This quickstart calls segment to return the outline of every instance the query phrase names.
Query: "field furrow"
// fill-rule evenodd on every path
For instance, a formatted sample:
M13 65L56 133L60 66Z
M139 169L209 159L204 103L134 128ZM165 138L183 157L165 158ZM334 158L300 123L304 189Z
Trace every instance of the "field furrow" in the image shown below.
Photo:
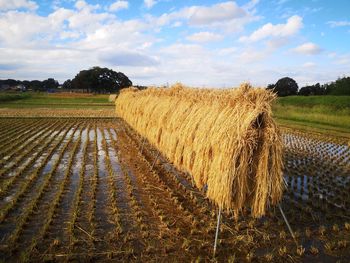
M34 262L50 261L105 262L164 262L210 261L267 262L347 262L350 257L350 147L338 141L299 132L283 133L284 151L284 177L286 185L281 206L291 226L296 240L290 234L278 207L269 208L266 216L259 219L251 218L249 209L244 210L238 218L222 210L216 259L212 258L218 211L206 197L206 189L199 190L194 186L191 175L174 167L155 147L141 137L121 119L8 119L0 118L0 139L7 146L0 149L6 158L0 160L0 261L11 262L25 261Z
M18 241L19 245L16 250L18 256L25 259L30 258L31 254L36 252L36 245L42 240L45 235L47 230L51 224L53 217L57 207L60 203L65 184L70 172L70 169L62 169L71 163L71 158L75 153L76 148L79 144L77 143L79 124L74 127L71 133L67 133L67 139L63 146L59 152L57 158L54 158L51 170L46 174L42 183L36 195L31 202L33 210L29 212L26 217L26 222L25 226L18 237ZM43 215L42 211L46 211Z
M28 180L28 183L21 187L20 191L16 194L17 198L14 198L10 204L6 208L1 210L3 220L6 219L6 224L4 228L7 233L2 236L7 236L3 240L9 250L10 256L19 244L24 244L21 242L17 243L19 238L23 233L24 229L28 229L32 231L36 228L35 227L31 228L28 223L31 215L39 215L41 218L41 211L45 211L40 209L39 208L38 203L42 200L44 195L51 194L46 188L51 187L51 180L60 163L62 157L73 138L74 131L70 129L66 129L64 134L51 150L51 151L47 156L45 161L33 173L32 180ZM42 220L34 221L34 223L41 224ZM30 185L33 192L27 190Z
M73 227L72 234L74 241L71 245L70 250L70 258L77 258L88 261L92 259L94 254L94 225L93 221L94 207L94 193L95 191L93 187L94 183L94 146L95 134L94 125L92 124L87 128L86 143L84 147L84 157L80 176L81 190L77 206L77 212Z
M4 154L9 150L11 150L14 143L14 146L20 145L24 140L22 139L25 138L30 137L33 132L33 134L37 133L37 128L39 125L40 127L43 122L42 120L40 121L41 120L34 122L24 122L23 126L20 127L14 130L13 130L0 141L0 145L2 145L2 151L0 156L2 157L6 156Z
M75 133L71 149L67 156L63 156L61 163L57 171L58 176L57 183L57 192L54 197L48 197L54 202L50 204L55 208L49 207L48 209L50 217L47 218L48 226L41 231L45 233L45 238L36 243L38 255L41 255L45 260L51 257L55 259L54 255L61 255L62 259L68 258L67 252L72 241L70 227L73 215L76 213L74 205L74 200L77 193L80 178L79 177L79 172L81 168L80 160L83 154L83 144L86 143L82 139L84 128L84 123ZM60 168L61 164L63 166L67 165L66 170L62 169L64 172L63 179L60 174L61 169ZM46 203L50 203L49 199Z
M48 137L52 137L55 132L59 126L63 124L62 122L56 122L47 127L44 127L44 129L31 138L26 138L26 143L21 144L21 146L17 147L14 144L12 152L6 155L6 161L4 158L5 165L0 164L0 178L4 176L11 176L11 170L18 169L24 169L20 166L24 166L27 165L22 163L28 163L30 159L30 155L37 152L41 145Z
M55 131L50 138L46 140L37 153L32 156L34 157L28 160L23 167L20 167L17 171L13 172L9 178L5 178L1 186L0 196L6 201L4 203L0 202L1 205L5 205L11 203L14 199L18 198L27 191L28 187L32 187L32 183L33 184L40 173L46 166L55 148L59 144L52 144L55 142L59 142L55 136L59 136L63 129L59 129L57 133ZM62 128L66 127L66 125L63 125Z

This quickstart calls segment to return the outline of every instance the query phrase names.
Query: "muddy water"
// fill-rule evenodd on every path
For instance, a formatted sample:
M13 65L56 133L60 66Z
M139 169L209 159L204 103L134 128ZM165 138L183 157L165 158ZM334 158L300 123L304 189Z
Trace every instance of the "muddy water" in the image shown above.
M41 154L42 155L37 154L36 153L35 158L40 157L34 162L33 166L28 168L22 176L23 179L28 180L28 179L31 175L31 173L36 169L34 168L39 168L40 166L44 167L46 163L43 163L43 161L48 155L50 150L48 150ZM6 203L13 200L12 199L8 197L12 196L12 197L19 191L18 187L22 187L21 186L24 182L24 180L20 180L18 184L11 188L5 197L5 201ZM57 135L57 139L50 142L49 144L52 145L51 148L52 150L54 146L59 140L64 133L62 130L60 134L55 134ZM5 204L0 201L0 206L1 208ZM38 177L40 178L40 174Z
M74 137L64 152L62 157L59 161L58 157L54 162L59 162L58 168L57 168L50 181L49 188L44 193L40 199L36 207L36 211L47 211L52 204L52 202L57 194L60 186L65 181L63 181L66 169L69 159L71 156L71 150L74 143L77 139L79 135L79 130L75 129L68 133ZM19 240L20 244L19 249L25 251L32 241L34 236L39 235L40 237L40 230L42 229L49 218L47 218L48 214L36 213L28 220L25 228L22 233ZM66 137L68 143L69 137ZM54 167L52 165L52 170Z
M117 140L117 135L114 129L110 128L109 130L110 134L111 132L112 138L110 139Z
M330 226L335 223L344 224L344 218L350 219L350 204L349 195L350 169L347 165L350 161L350 150L348 146L326 141L319 141L305 136L285 134L283 138L286 147L285 170L284 175L288 185L284 202L286 207L290 207L287 213L292 219L293 223L299 222L312 227L322 224ZM299 210L299 217L294 218L295 210Z
M129 231L131 228L127 215L130 213L131 209L129 205L130 200L129 199L126 192L127 186L125 176L120 166L117 153L116 154L115 148L112 147L112 143L110 138L108 132L105 131L106 140L108 145L108 152L109 154L114 177L113 178L114 182L116 186L117 196L117 204L121 214L121 218L123 226L123 231Z
M31 153L35 152L35 154L32 154L29 158L24 159L23 163L18 163L18 161L16 160L10 164L12 165L16 162L16 169L12 169L11 171L7 173L7 176L10 177L16 174L18 170L22 169L28 166L28 165L32 160L36 160L32 166L32 168L34 168L39 167L42 162L42 161L45 157L45 153L41 155L36 154L41 152L44 146L43 141L39 139L38 139L33 142L37 147L35 150L35 148L30 151L31 152L26 153L26 155L30 155ZM59 137L58 131L53 131L55 132L48 131L48 133L49 133L47 137L45 137L45 141L50 141L58 135Z
M56 162L59 156L59 151L56 151L51 157L48 163L47 163L43 169L43 173L47 173L52 169L52 165ZM74 128L71 128L68 132L63 141L61 145L63 145L67 142L74 131ZM62 169L62 164L61 167Z
M112 249L110 244L107 242L112 242L113 238L113 230L117 227L112 223L111 216L111 212L112 208L111 201L108 195L109 191L108 180L108 175L105 164L106 158L105 152L103 148L102 142L103 138L102 135L103 129L98 128L96 136L97 136L98 163L98 177L96 195L96 207L95 211L96 229L96 234L97 238L102 241L96 243L96 248L98 249L102 247L109 247L109 249Z
M312 156L316 156L316 158L320 158L328 160L329 158L333 162L340 162L345 164L350 162L350 147L347 145L343 145L330 142L325 142L292 134L284 134L282 138L284 142L287 149L296 149L304 151Z
M22 145L18 152L17 152L18 154L22 154L24 149L26 149L26 146L32 143L37 145L37 141L40 141L37 139L40 135L41 136L48 132L46 130L44 131L39 132L41 133L35 134L34 138L29 138L29 139L26 144ZM9 159L13 159L15 156L15 154L11 154L11 158L10 156L6 156L9 157L6 159L7 161L3 168L6 169L13 166L15 164L17 165L15 166L20 166L18 158L14 159L16 160L9 161ZM15 148L16 146L14 145L13 147ZM12 153L16 153L16 151L15 152Z
M19 189L22 185L24 183L23 179L28 180L29 180L29 177L31 177L31 173L33 172L36 167L34 166L30 167L27 167L29 168L24 171L24 174L20 175L22 177L18 179L18 182L11 186L4 195L5 196L3 200L0 201L0 209L5 205L10 202L11 202L13 198L19 190ZM42 157L36 160L37 163L43 161L44 156L47 156L47 153L45 152ZM5 178L8 178L14 176L16 173L17 175L17 170L16 170L12 172ZM30 162L30 160L29 159L26 163L27 166ZM24 167L20 167L21 170ZM37 156L34 157L37 158Z
M72 254L82 253L82 255L77 256L78 259L84 261L89 261L91 252L94 251L94 246L93 241L94 235L93 231L94 227L90 219L90 215L93 215L94 204L92 182L94 174L94 151L93 144L95 136L94 130L91 125L88 133L82 135L82 138L84 141L89 140L87 148L87 155L83 177L82 186L82 190L79 203L77 209L77 216L75 226L73 230L73 234L76 242L73 246L72 250ZM74 259L74 254L70 257Z
M36 122L32 123L29 123L22 126L22 127L12 131L13 132L9 132L6 137L2 139L1 142L4 148L5 146L7 150L12 150L11 147L7 147L10 145L14 143L22 138L27 135L36 130L36 128L37 124L40 125L40 121L39 123L35 123ZM11 135L10 138L6 138L10 135Z
M37 194L38 194L38 190L41 186L43 181L43 176L46 176L46 172L45 174L42 169L41 171L37 178L30 187L30 192L26 193L22 198L20 198L14 208L9 212L8 217L9 218L5 223L1 225L1 230L2 236L4 236L8 235L15 230L15 229L17 225L17 217L22 216L23 212L24 214L28 205L28 204L32 202ZM62 148L64 144L61 143L56 150L60 151ZM36 223L42 222L42 221L38 219ZM68 137L66 135L65 139L66 141ZM32 230L31 226L28 230ZM58 138L57 142L60 139ZM31 236L31 234L28 235ZM44 163L43 166L45 165Z
M68 176L67 181L60 203L55 212L56 216L54 218L51 226L48 231L49 233L39 246L41 253L51 253L51 251L46 251L46 249L50 249L50 245L56 240L60 243L55 247L55 253L65 253L68 249L70 245L71 234L68 230L69 224L71 224L73 215L77 212L73 206L77 193L78 187L80 180L79 174L82 168L83 148L86 142L87 138L87 129L82 128L75 133L78 135L81 133L81 140L76 139L72 144L79 143L78 148L73 158L73 162L71 167L71 171Z

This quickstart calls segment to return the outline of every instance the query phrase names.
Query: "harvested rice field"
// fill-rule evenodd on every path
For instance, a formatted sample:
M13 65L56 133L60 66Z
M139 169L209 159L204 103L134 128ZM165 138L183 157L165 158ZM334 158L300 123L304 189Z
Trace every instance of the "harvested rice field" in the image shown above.
M270 208L261 219L252 218L249 210L242 213L236 221L233 215L223 213L216 255L213 259L213 248L217 219L217 209L205 197L205 193L197 190L190 175L179 171L122 120L117 118L13 118L0 118L0 259L4 262L33 261L79 261L122 262L131 261L154 262L314 262L350 262L350 148L346 140L290 130L283 130L285 188L281 206L294 234L294 238L290 234L278 206Z
M40 107L36 108L31 105L27 108L0 108L0 117L30 118L41 117L59 117L64 118L69 117L92 118L100 118L115 117L115 112L113 108L109 106L105 107L93 106L89 105L85 106L87 108L67 108L67 104L61 104L51 108L46 108L39 104ZM58 108L60 107L66 107L64 108Z

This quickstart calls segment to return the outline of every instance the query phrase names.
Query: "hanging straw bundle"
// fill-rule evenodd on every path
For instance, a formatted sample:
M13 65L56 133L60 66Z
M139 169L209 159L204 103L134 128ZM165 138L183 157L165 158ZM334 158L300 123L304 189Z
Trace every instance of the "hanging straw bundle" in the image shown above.
M196 89L186 88L178 84L170 88L151 88L141 91L131 88L122 91L116 101L116 111L118 116L122 118L140 134L146 138L179 169L190 173L193 177L196 185L200 190L207 184L207 197L219 207L233 212L236 216L245 208L251 209L252 216L257 217L264 215L268 205L277 203L281 198L283 190L282 177L282 145L279 133L271 115L271 103L275 97L273 93L264 89L253 89L247 84L243 84L240 88L227 90L213 89Z

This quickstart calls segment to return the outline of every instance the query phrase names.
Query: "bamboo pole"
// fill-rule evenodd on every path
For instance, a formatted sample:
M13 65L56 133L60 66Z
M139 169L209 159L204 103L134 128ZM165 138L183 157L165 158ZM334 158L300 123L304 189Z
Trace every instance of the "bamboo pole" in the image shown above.
M298 248L298 243L293 232L291 227L284 213L280 204L278 204L279 209L286 224L289 231L295 242Z
M217 223L215 236L214 247L213 257L215 258L216 251L217 245L218 236L219 232L220 223L221 215L221 208L219 208L219 211L217 219Z

